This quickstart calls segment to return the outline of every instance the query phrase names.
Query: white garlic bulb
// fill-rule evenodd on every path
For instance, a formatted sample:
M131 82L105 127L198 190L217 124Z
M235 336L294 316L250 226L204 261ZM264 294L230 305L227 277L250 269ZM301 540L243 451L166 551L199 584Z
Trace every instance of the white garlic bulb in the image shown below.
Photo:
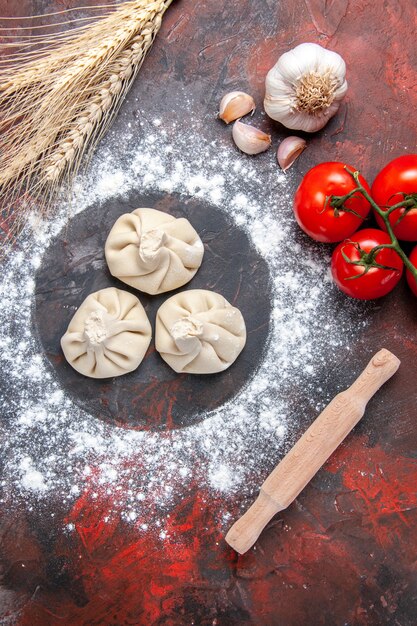
M346 66L344 61L340 55L313 43L303 43L282 55L274 66L268 73L266 79L266 91L264 103L265 111L271 118L280 122L287 128L301 130L308 132L314 132L322 128L337 111L343 98L347 91L347 83L345 78Z

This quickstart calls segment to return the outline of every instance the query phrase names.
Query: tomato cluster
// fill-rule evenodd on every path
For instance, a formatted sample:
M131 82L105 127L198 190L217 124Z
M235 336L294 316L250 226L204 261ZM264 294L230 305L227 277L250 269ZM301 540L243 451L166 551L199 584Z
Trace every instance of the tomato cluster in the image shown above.
M417 155L405 155L390 162L377 176L371 188L361 175L355 180L353 175L355 168L340 162L326 162L313 167L304 177L295 195L294 202L294 213L299 226L316 241L327 243L339 243L333 253L331 267L333 280L342 291L351 297L367 300L382 297L389 293L401 279L404 267L403 259L395 243L396 239L417 242ZM359 230L372 208L379 228L367 228ZM383 218L376 209L386 212L394 205L405 204L388 213L389 225L394 237L389 234ZM407 268L407 281L413 293L417 296L417 281ZM412 264L417 268L417 245L408 257ZM358 182L365 193L358 190Z

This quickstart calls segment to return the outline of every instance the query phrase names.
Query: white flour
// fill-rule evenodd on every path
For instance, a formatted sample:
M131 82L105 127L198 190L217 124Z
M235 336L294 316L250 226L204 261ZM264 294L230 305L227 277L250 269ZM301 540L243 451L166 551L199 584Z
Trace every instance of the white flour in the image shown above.
M273 295L274 308L268 351L253 381L230 402L211 413L196 425L179 430L162 433L132 431L111 427L80 409L63 392L30 329L34 300L34 275L41 262L43 252L64 225L67 208L63 207L56 220L38 225L36 234L27 231L24 250L14 252L3 269L0 290L0 362L13 396L3 404L3 418L5 471L1 482L7 502L25 500L27 507L44 506L59 497L69 509L87 487L93 498L111 503L103 514L105 521L118 514L142 531L153 529L161 539L165 539L164 520L172 505L196 483L205 494L233 501L233 493L253 493L295 438L298 415L298 388L316 412L329 400L319 390L320 373L334 364L335 353L341 361L366 316L361 314L365 305L343 298L343 305L328 276L330 250L301 238L290 208L297 175L280 173L272 151L258 159L243 156L233 147L226 128L222 148L199 138L197 143L192 129L172 144L167 137L175 136L175 129L159 119L142 125L145 139L137 140L132 129L123 137L111 138L93 161L90 177L78 184L77 212L95 202L117 197L132 188L177 192L207 199L225 211L247 232L268 263L274 282ZM227 526L228 514L223 508L222 519Z

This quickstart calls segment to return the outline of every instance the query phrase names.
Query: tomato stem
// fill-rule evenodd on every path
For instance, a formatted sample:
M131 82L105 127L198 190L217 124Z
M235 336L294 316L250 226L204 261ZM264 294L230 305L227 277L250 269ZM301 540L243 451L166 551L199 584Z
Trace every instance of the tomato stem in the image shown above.
M342 256L346 263L353 265L364 267L362 274L359 274L345 278L345 280L351 280L359 278L367 273L372 268L376 268L399 272L398 268L384 265L377 262L376 257L379 251L386 248L389 249L395 249L393 244L381 244L374 247L369 252L365 252L361 247L359 243L348 240L347 239L346 244L350 244L354 246L359 253L360 259L355 261L349 258L344 251L344 246L342 247L341 252Z
M343 196L334 196L327 197L325 202L323 211L327 208L327 204L330 203L330 205L334 210L334 216L339 217L341 211L347 213L351 213L363 221L363 216L358 213L352 209L345 206L346 201L358 194L358 190L355 189Z
M408 210L417 206L417 198L416 194L407 195L403 194L403 200L397 204L393 205L386 211L382 210L359 181L360 171L352 171L347 168L345 169L352 176L356 183L357 188L348 193L344 198L333 196L339 201L345 201L358 192L367 200L375 211L383 220L391 240L391 244L377 246L368 253L368 261L370 253L372 256L371 261L375 259L375 255L381 248L390 248L394 250L402 260L407 269L411 272L417 285L417 268L411 262L401 247L390 222L389 217L393 211L401 208Z

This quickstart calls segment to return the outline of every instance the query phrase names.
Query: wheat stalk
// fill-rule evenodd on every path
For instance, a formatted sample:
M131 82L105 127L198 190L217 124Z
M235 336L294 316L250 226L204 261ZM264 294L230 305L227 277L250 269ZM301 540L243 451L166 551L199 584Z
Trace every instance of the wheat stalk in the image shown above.
M161 25L162 16L173 0L136 0L123 3L92 23L88 21L71 30L56 34L24 35L19 42L10 41L3 46L7 54L0 61L0 188L1 196L0 207L11 238L16 235L34 207L41 215L48 215L62 183L72 183L85 157L89 157L114 118L141 65Z

